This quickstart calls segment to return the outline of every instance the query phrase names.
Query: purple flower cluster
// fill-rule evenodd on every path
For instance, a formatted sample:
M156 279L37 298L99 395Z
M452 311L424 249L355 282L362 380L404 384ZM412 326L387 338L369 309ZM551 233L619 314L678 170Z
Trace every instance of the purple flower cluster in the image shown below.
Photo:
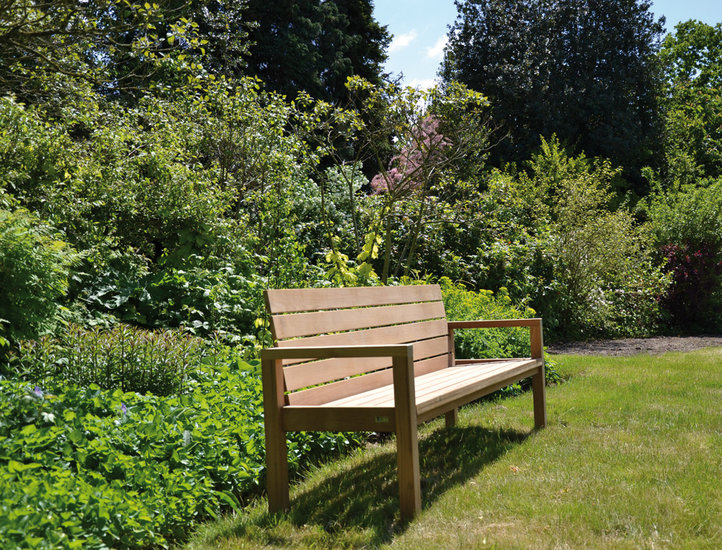
M431 115L424 118L419 126L412 131L408 144L401 149L400 153L392 157L387 171L375 175L370 184L375 194L390 192L401 193L410 192L421 187L424 183L424 177L432 165L443 161L444 155L451 142L439 132L440 120L436 117Z

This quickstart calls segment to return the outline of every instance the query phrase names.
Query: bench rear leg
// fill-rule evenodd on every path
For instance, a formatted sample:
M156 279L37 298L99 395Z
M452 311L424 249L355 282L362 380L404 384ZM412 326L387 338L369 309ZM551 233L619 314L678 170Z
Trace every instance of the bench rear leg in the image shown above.
M541 366L537 374L532 377L532 384L535 428L542 428L546 426L547 422L545 388L545 379L544 366Z
M458 419L458 407L452 410L445 413L445 424L447 428L453 427L457 425Z

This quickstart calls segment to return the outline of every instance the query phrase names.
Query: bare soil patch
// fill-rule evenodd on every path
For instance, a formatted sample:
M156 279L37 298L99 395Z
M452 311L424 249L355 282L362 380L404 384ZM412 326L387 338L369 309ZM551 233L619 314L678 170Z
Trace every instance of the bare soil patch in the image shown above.
M555 344L548 347L547 352L551 354L609 355L614 356L626 356L645 353L653 355L673 351L692 351L708 347L722 346L722 335L711 335L709 336L669 337L659 337L632 339L601 340Z

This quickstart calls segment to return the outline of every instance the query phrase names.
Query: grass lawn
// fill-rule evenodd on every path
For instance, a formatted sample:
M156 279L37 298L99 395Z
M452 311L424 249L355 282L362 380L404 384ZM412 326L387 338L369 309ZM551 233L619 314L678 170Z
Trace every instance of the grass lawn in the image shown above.
M261 500L241 514L206 526L191 542L189 548L396 548L400 549L547 548L722 548L722 347L695 352L620 358L572 356L558 356L559 369L569 380L560 386L547 388L549 428L534 433L531 395L463 407L458 428L446 430L438 420L422 426L420 446L423 512L408 526L399 525L394 441L369 446L348 457L315 469L291 488L292 510L287 514L269 517Z

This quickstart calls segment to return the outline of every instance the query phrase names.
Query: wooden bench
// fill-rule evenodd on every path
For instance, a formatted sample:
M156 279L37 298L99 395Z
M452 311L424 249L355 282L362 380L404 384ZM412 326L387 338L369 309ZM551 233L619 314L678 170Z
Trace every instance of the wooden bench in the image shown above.
M436 285L418 286L268 290L265 297L276 347L262 351L268 501L270 512L289 509L289 495L286 431L371 431L396 433L401 520L410 520L421 508L417 424L444 414L447 426L455 425L459 406L527 377L532 377L535 426L539 428L546 425L542 319L496 320L450 322L446 320L440 287ZM454 330L459 329L526 326L530 329L530 357L510 359L457 360L454 354Z

